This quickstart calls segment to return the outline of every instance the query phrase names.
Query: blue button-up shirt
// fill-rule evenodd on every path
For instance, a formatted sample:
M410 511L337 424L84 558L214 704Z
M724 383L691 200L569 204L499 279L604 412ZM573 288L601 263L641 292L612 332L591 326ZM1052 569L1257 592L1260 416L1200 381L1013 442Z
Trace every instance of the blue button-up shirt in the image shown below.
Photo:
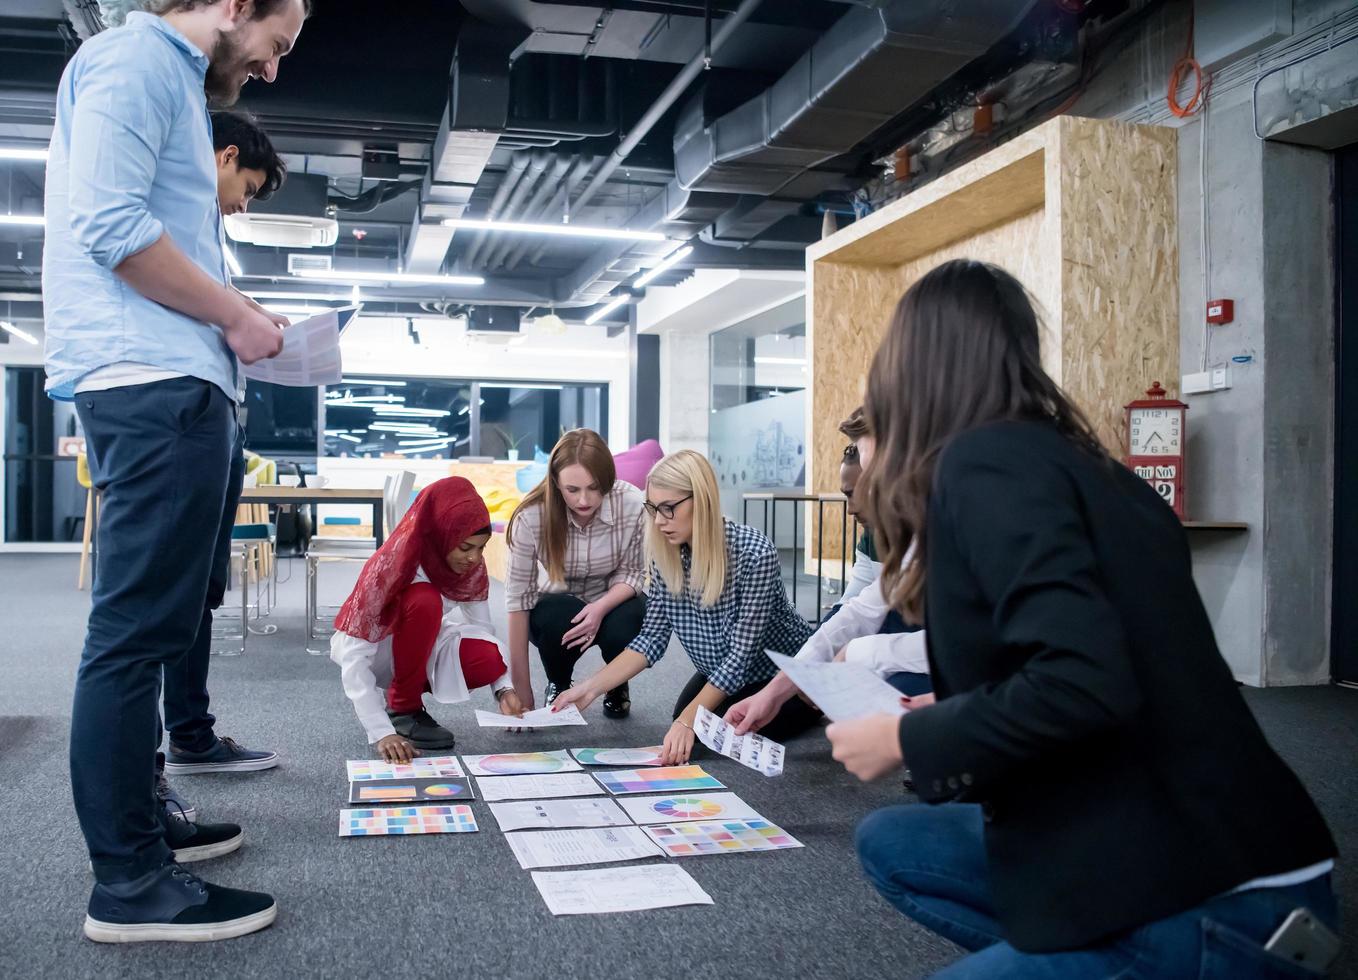
M207 380L235 400L237 364L219 329L148 300L112 271L127 258L147 248L165 234L210 277L227 282L211 128L203 86L209 59L162 18L134 11L123 27L102 32L83 44L65 70L60 83L46 178L46 238L43 267L47 392L56 399L71 399L79 380L93 370L119 362L140 363Z
M645 657L650 666L660 661L673 634L677 634L696 669L713 685L730 696L752 683L769 680L779 671L764 651L771 649L792 655L811 637L812 629L793 607L783 585L778 551L768 537L748 526L724 520L727 561L727 580L717 604L704 608L693 595L702 585L691 581L691 550L687 545L680 547L685 580L679 594L670 593L654 562L644 622L640 633L628 646Z

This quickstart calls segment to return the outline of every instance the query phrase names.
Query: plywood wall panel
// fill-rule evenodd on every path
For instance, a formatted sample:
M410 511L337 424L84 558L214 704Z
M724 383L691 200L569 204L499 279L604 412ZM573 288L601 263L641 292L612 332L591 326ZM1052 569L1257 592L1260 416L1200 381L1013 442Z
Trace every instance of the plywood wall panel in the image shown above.
M1173 396L1179 388L1178 267L1177 207L1175 194L1176 142L1171 130L1102 121L1065 117L1059 131L1061 293L1061 385L1089 415L1106 446L1120 455L1123 441L1123 407L1158 379Z

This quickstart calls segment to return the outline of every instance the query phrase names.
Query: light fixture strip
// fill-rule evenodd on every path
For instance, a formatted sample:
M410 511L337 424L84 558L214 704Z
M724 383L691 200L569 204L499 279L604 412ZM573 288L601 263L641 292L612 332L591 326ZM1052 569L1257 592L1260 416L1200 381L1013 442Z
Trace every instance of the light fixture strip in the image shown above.
M634 284L637 287L643 287L647 285L660 275L681 261L693 252L693 246L684 246L671 253L637 279Z
M27 342L30 344L37 345L38 341L37 337L19 328L13 322L0 320L0 329L7 333Z
M480 230L495 233L530 234L551 236L662 242L667 240L664 233L595 226L520 222L480 219L451 218L441 222L444 226L457 229Z
M43 215L9 214L0 214L0 225L26 226L41 227L45 226L45 218Z
M481 276L426 275L382 272L335 270L300 270L291 276L297 280L356 282L398 284L413 284L461 286L484 286L485 280Z
M607 316L629 301L629 297L626 293L616 297L611 301L590 315L585 321L586 325L593 325L601 319Z

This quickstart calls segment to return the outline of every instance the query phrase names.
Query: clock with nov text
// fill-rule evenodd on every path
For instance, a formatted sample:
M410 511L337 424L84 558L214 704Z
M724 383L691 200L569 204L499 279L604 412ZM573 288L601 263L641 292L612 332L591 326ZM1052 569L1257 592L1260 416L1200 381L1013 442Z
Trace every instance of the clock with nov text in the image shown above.
M1146 398L1134 401L1125 406L1126 432L1126 463L1135 473L1145 479L1173 509L1181 521L1185 516L1186 411L1188 407L1185 403L1171 398L1157 380L1146 392Z

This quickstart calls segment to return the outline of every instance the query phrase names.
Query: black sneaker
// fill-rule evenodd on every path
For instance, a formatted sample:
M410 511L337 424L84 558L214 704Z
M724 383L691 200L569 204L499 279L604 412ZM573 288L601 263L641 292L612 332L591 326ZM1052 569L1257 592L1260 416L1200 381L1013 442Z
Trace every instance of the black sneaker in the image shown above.
M164 821L166 843L173 851L175 860L181 864L213 859L236 851L243 844L244 836L241 826L230 823L192 823L173 817L165 816Z
M205 882L172 862L131 882L95 885L89 902L84 934L93 941L111 943L150 941L201 942L232 938L261 930L274 922L278 910L273 897L266 894L222 887Z
M407 739L418 749L443 750L454 749L455 737L453 733L439 724L427 711L422 708L417 711L399 713L388 710L388 716L397 734Z
M546 686L544 691L543 702L544 707L551 706L563 690L554 683L549 681Z
M630 693L628 684L624 683L607 692L603 700L603 713L608 717L617 719L626 718L630 712Z
M169 817L192 823L196 818L196 808L176 792L170 785L162 771L157 773L155 792L157 799Z

